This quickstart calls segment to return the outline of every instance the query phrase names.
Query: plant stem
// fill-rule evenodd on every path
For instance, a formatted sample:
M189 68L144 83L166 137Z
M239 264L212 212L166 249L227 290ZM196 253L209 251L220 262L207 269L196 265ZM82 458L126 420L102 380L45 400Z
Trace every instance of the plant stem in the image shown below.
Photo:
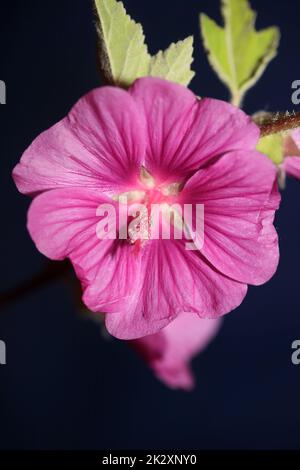
M277 114L267 115L266 118L261 120L257 123L260 128L261 132L261 137L262 137L292 130L300 127L300 113L291 113L293 114L285 113L275 113Z
M18 286L0 294L0 307L6 306L9 302L15 301L35 291L39 288L51 282L64 276L68 273L70 269L70 264L66 261L61 262L49 262L40 273L35 276L29 280L22 283Z
M231 104L237 107L241 108L242 106L242 97L238 90L236 92L232 94L231 100Z

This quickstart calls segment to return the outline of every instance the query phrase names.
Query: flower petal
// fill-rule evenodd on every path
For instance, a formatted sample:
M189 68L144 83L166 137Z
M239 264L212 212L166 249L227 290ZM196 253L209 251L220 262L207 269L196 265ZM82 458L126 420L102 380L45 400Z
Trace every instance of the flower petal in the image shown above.
M185 313L180 315L166 327L156 334L132 341L131 344L141 355L153 370L157 377L169 387L175 389L191 390L195 384L193 374L190 368L190 361L207 346L210 341L217 333L221 324L221 319L211 320L200 319L197 315L190 313Z
M275 211L278 207L280 199L276 184L276 168L266 156L254 151L246 152L232 152L225 155L214 164L203 170L198 171L187 183L181 196L187 203L204 203L204 243L201 253L222 273L238 281L256 285L266 282L274 273L278 264L279 255L277 234L273 224Z
M300 155L300 130L296 128L296 130L287 135L283 140L283 147L284 157L292 157L296 156L299 157Z
M97 225L100 219L96 214L97 209L101 203L113 203L101 195L96 189L59 189L46 192L36 197L30 207L28 217L28 229L39 251L51 259L59 260L69 257L85 290L83 299L89 308L96 311L118 311L123 306L126 311L126 304L131 302L131 296L137 282L140 266L140 259L133 252L133 248L125 240L123 244L120 240L99 240L96 231Z
M144 249L142 257L142 263L141 276L137 285L136 304L131 304L131 309L117 313L106 315L106 327L111 334L121 339L134 339L155 333L172 321L178 315L184 312L193 312L204 318L215 318L228 312L240 305L247 292L247 286L224 276L211 267L198 251L188 251L182 241L166 240L151 240Z
M292 157L286 157L284 160L283 164L282 164L284 169L288 175L293 177L297 179L300 179L300 157L294 156Z
M145 166L155 177L164 180L177 180L181 181L206 163L210 159L231 150L240 149L255 149L259 136L259 129L244 112L229 104L215 99L199 99L185 87L157 78L139 78L134 84L129 91L141 108L141 112L145 115L148 127L147 137L148 141Z
M137 108L130 94L123 90L111 87L103 87L92 91L78 101L67 117L40 135L24 153L19 164L14 168L13 175L16 185L21 192L32 194L46 190L72 186L97 188L109 191L114 191L120 187L124 190L136 181L139 173L139 168L145 152L144 125Z

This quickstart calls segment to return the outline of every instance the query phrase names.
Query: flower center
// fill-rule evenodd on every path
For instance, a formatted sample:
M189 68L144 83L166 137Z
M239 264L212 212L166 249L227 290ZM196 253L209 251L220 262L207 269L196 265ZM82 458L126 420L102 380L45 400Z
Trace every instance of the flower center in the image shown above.
M119 201L120 204L126 204L128 231L128 242L135 245L139 249L145 242L151 238L151 231L153 227L153 206L161 213L163 218L165 217L170 219L170 214L172 211L171 206L181 190L182 184L177 182L165 185L157 183L154 178L146 168L142 167L140 173L139 183L140 189L128 191L115 196L114 199ZM173 212L171 219L172 224L177 217Z

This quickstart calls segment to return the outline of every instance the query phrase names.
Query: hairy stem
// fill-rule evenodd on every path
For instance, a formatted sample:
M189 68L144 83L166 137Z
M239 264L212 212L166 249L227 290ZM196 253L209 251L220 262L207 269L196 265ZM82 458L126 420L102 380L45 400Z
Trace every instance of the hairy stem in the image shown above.
M261 117L258 119L253 118L260 128L261 132L261 137L288 131L290 131L299 127L300 127L300 113L294 113L286 113L266 114L265 117Z

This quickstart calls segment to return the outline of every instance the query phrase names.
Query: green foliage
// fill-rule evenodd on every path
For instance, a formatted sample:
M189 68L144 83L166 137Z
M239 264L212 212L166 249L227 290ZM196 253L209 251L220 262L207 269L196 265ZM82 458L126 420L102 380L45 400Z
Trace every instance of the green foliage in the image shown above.
M175 45L173 42L165 52L159 51L156 55L151 58L149 75L164 78L184 85L188 85L194 76L194 73L191 69L191 64L193 60L193 37L191 36L184 40L176 43Z
M279 29L273 26L258 32L255 29L256 13L250 9L248 0L222 0L222 12L224 20L224 27L219 26L217 23L204 14L200 14L200 24L204 45L208 53L208 57L211 65L220 78L227 86L231 93L233 105L240 105L245 94L258 80L271 60L276 56L279 43L280 35Z
M283 160L283 137L281 133L269 135L261 138L257 147L257 150L267 155L275 164L279 165Z
M191 69L191 64L193 61L193 38L189 37L175 44L171 44L169 48L164 52L160 51L157 55L151 56L148 51L143 32L142 26L130 18L125 9L122 2L114 0L95 0L95 4L98 17L99 51L99 56L101 71L107 83L121 86L127 88L138 78L144 76L156 76L170 80L187 86L195 74Z

